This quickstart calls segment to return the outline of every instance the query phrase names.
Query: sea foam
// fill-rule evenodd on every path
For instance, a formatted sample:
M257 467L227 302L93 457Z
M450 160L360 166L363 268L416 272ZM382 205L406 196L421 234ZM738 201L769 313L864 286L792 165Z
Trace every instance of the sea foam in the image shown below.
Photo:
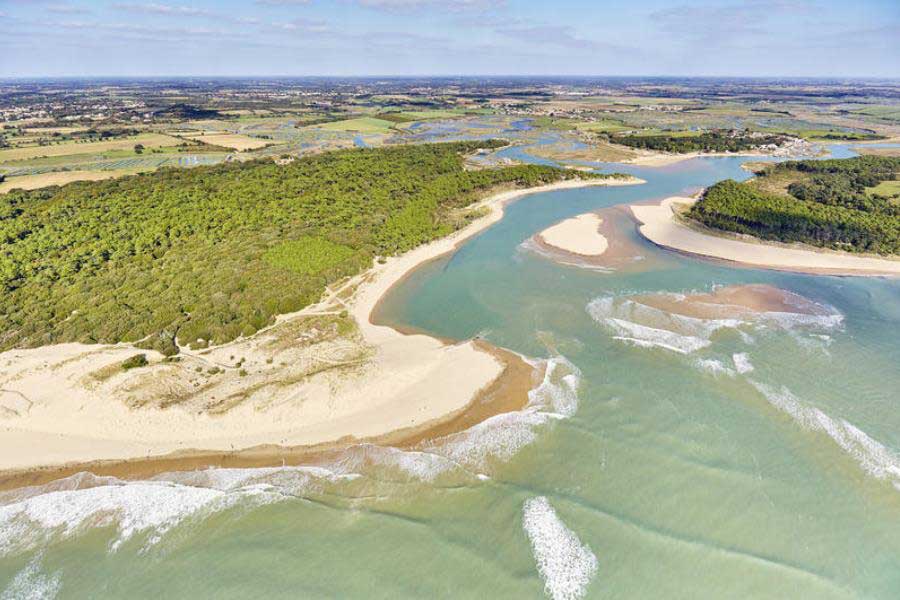
M191 487L164 482L144 481L105 485L85 489L50 492L0 507L0 554L30 549L56 535L67 538L89 527L116 527L117 535L110 548L114 551L122 544L138 534L148 533L148 545L156 544L164 533L190 517L230 507L240 500L252 496L261 501L273 500L260 488L246 488L235 494L209 488Z
M464 431L452 434L429 443L424 450L440 455L455 463L471 469L486 469L492 460L508 460L520 450L537 439L539 428L549 422L567 418L573 415L578 407L578 391L581 380L581 372L569 361L560 355L540 362L544 367L544 375L540 384L530 391L528 405L522 410L495 415Z
M586 310L593 319L613 334L613 339L641 347L662 349L682 354L690 354L712 345L712 337L718 332L724 330L735 331L745 343L753 343L753 338L748 331L762 331L774 329L788 331L802 345L809 340L799 334L837 328L843 323L843 315L832 307L818 304L810 304L815 310L813 314L781 312L756 312L748 311L736 318L700 318L674 313L637 301L625 296L608 296L594 299L586 306ZM679 294L661 294L678 300L683 296Z
M752 372L754 367L750 361L747 353L733 353L732 358L737 373L744 374Z
M60 571L49 574L43 573L41 569L42 565L42 555L38 554L16 575L0 596L0 600L52 600L57 596L61 587Z
M536 497L525 501L523 508L523 528L530 541L538 571L544 582L546 594L554 600L577 600L584 597L590 583L595 576L598 569L598 562L590 547L582 543L578 536L562 522L546 497Z
M783 386L779 389L750 380L751 384L774 406L789 415L805 429L824 432L843 450L849 455L872 477L889 482L900 492L900 457L889 449L849 422L841 418L833 418L822 411L803 402Z
M112 553L131 539L144 536L144 550L159 542L167 532L194 519L199 519L233 508L248 509L323 492L351 497L356 493L381 495L408 483L468 485L487 478L484 472L494 460L507 460L537 439L541 426L571 416L577 409L581 372L562 355L534 363L545 368L542 381L530 391L528 405L522 410L496 415L466 430L433 440L411 450L367 444L352 446L319 466L288 466L261 468L214 468L183 472L164 473L144 481L127 481L81 473L43 485L0 493L0 556L28 551L57 539L66 539L95 527L110 527L116 532L109 548ZM346 484L358 480L354 488Z

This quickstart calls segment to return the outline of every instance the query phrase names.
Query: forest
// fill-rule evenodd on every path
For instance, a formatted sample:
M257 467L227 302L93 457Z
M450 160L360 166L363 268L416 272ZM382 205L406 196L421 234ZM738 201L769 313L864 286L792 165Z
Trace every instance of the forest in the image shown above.
M786 140L786 136L780 135L753 135L747 132L711 131L693 135L621 135L613 136L610 141L633 148L678 153L701 152L734 152L745 151L771 144L780 145Z
M900 206L893 199L866 191L882 182L896 179L900 173L900 157L861 156L847 159L792 161L772 165L757 174L757 180L744 183L726 180L709 187L687 216L709 227L784 242L799 242L835 249L891 255L900 253ZM766 179L789 181L783 194L767 191Z
M165 169L152 173L98 182L80 182L32 191L14 190L0 198L0 310L6 316L0 338L0 350L62 342L133 342L171 354L178 353L177 343L198 347L223 343L252 333L273 322L275 315L292 312L319 300L327 284L369 268L374 258L399 254L464 226L474 215L465 209L498 185L528 187L570 178L606 177L534 165L478 170L465 169L463 155L479 148L504 146L504 141L480 141L337 151L306 157L281 166L269 159L188 169Z

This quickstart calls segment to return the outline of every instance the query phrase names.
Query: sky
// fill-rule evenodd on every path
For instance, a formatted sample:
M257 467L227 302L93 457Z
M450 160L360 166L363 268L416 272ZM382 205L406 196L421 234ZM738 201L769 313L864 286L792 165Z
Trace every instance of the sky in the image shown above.
M0 77L121 76L238 76L507 75L788 76L900 78L900 0L218 0L185 1L177 0L0 0Z

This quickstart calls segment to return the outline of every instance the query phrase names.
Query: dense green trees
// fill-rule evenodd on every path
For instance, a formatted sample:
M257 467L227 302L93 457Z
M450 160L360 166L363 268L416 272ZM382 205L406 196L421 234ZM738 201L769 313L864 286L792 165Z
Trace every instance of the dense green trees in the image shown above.
M620 135L611 137L612 142L635 148L678 153L701 152L734 152L750 150L765 145L772 144L779 145L785 141L786 137L782 135L752 135L748 132L711 131L695 135Z
M0 349L66 341L107 342L143 340L147 346L175 353L173 337L186 344L220 343L254 332L270 323L276 314L294 311L317 300L328 283L366 268L374 256L396 254L448 233L465 222L458 215L484 191L498 185L530 186L585 174L531 165L492 170L465 170L461 154L501 142L468 142L341 151L313 156L280 166L269 160L180 170L173 169L101 182L82 182L27 192L18 190L0 197L0 308L4 318L0 336Z
M900 207L888 199L866 194L865 188L896 177L900 171L900 157L863 157L817 161L791 161L771 166L759 174L760 178L793 176L796 180L788 186L789 196L763 192L751 183L738 183L732 180L720 182L709 188L689 212L690 217L710 227L775 240L790 242L796 241L844 250L900 255Z

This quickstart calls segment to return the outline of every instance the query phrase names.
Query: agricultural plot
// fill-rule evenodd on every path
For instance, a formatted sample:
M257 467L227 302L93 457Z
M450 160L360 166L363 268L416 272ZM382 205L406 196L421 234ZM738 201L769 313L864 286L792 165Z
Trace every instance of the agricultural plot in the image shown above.
M462 117L462 113L456 111L442 110L423 110L421 111L404 111L397 113L412 120L448 119Z
M14 189L32 190L44 187L64 185L76 181L98 181L134 173L118 171L61 171L40 174L11 177L0 183L0 195Z
M610 119L600 119L600 120L584 122L578 122L574 123L574 128L579 131L584 131L602 133L611 133L629 130L630 128L623 123L622 121Z
M864 116L879 121L893 124L900 123L900 106L880 106L876 105L857 109L850 112L856 115Z
M67 142L56 145L23 147L0 150L0 163L44 157L54 157L83 154L99 154L110 151L133 149L135 145L140 144L147 149L176 146L185 142L175 137L154 133L144 133L136 136L106 141L85 143Z
M98 160L77 163L70 166L53 164L39 165L8 166L0 167L0 171L7 177L12 178L40 175L48 173L56 173L94 171L147 171L166 166L186 167L217 164L224 161L230 154L169 154L127 157L123 158Z
M309 126L309 127L328 131L346 131L362 133L388 133L396 124L387 120L370 117L358 117L360 118L349 119L316 125Z
M273 143L272 141L241 134L227 133L207 133L200 135L183 136L194 141L232 149L239 151L244 151L253 150L265 147Z

